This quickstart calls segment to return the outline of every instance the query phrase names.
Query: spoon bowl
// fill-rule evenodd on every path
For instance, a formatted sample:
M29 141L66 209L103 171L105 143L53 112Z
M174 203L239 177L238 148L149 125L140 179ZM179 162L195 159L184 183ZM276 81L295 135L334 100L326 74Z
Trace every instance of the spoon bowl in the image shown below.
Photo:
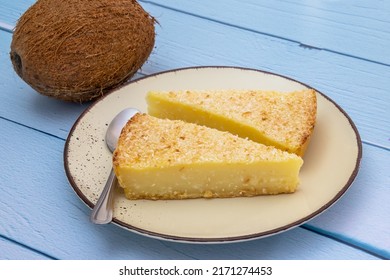
M90 218L91 222L98 224L106 224L112 222L112 212L113 190L116 183L116 177L112 168L106 183L100 196L97 202L92 211ZM108 149L113 153L116 148L117 144L121 131L129 119L130 119L139 112L137 109L131 108L126 108L116 115L109 125L105 137L105 139Z

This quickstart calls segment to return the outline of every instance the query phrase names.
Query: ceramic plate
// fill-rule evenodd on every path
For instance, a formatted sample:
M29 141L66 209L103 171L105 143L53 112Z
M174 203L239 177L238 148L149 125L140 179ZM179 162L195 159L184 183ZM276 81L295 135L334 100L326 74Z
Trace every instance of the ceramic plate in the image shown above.
M113 223L131 231L157 238L184 242L217 243L240 241L264 237L285 231L301 224L318 215L335 203L347 190L358 173L362 151L360 138L357 130L351 119L338 105L323 94L317 91L318 106L317 123L309 146L304 158L304 164L300 173L301 180L298 191L293 194L245 198L172 200L153 201L141 200L132 201L126 199L120 189L116 188ZM64 156L65 170L70 183L77 194L89 207L93 207L99 197L112 166L112 156L107 147L104 139L107 126L117 113L127 107L134 107L147 113L145 95L149 90L210 89L256 89L290 91L308 88L308 86L292 79L271 73L257 70L231 67L196 67L163 72L133 81L104 96L89 107L79 118L70 131L65 147Z

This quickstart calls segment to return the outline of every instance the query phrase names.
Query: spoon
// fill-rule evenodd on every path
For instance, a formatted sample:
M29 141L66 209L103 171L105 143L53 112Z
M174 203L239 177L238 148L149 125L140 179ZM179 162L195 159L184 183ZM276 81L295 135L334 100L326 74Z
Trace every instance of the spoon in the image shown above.
M111 171L103 190L97 202L92 211L90 218L91 222L98 224L106 224L112 222L112 204L113 190L116 183L116 177L112 168ZM105 137L106 143L110 151L113 153L117 145L118 139L120 135L122 128L124 127L128 120L132 118L136 114L140 112L136 109L132 108L127 108L122 111L117 115L114 118L109 125Z

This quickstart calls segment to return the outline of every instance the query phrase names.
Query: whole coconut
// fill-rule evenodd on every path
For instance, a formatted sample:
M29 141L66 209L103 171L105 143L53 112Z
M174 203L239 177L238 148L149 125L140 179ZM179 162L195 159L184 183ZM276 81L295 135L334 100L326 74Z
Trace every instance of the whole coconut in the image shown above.
M89 101L101 95L108 90L122 83L131 77L145 62L153 49L155 37L154 25L155 21L135 0L39 0L23 14L16 25L12 40L10 56L15 70L20 77L33 88L42 94L64 100L79 102Z

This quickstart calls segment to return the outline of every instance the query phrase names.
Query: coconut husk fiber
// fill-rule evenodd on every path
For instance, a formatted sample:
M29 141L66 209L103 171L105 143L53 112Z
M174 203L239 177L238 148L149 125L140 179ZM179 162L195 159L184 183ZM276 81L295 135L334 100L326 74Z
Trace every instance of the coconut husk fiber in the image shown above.
M21 16L15 28L12 40L10 56L15 70L21 78L39 93L63 100L81 102L92 100L102 95L108 90L128 80L145 63L153 48L155 40L154 19L134 0L39 0Z

